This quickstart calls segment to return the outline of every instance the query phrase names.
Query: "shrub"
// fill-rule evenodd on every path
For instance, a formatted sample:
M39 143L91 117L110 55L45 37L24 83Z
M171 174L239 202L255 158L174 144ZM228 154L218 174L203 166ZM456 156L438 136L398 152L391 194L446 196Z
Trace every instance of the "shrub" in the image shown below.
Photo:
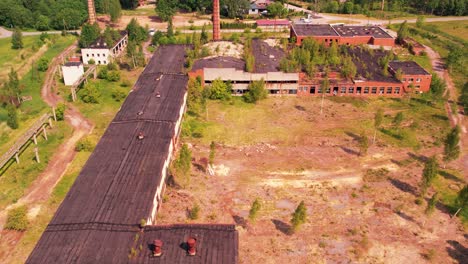
M48 71L47 70L49 66L49 61L45 58L41 58L37 63L37 69L42 72Z
M96 63L94 59L90 59L89 61L88 59L88 64L93 65Z
M83 102L88 103L92 103L96 104L100 102L100 100L101 94L95 83L88 83L78 92L78 96L80 97Z
M96 76L100 79L107 79L108 75L108 71L109 72L107 68L103 68L98 72L98 76Z
M119 102L125 99L126 95L126 93L123 89L119 88L113 88L112 93L112 97L115 101Z
M259 200L257 197L253 203L249 212L249 218L251 221L255 221L258 215L258 211L261 209L261 205Z
M15 129L17 129L19 126L17 112L15 106L9 104L7 107L7 124L10 128Z
M109 71L113 71L118 70L118 65L114 62L109 62L111 63L107 64L107 68Z
M26 230L29 223L27 217L27 208L26 206L22 206L11 210L8 212L7 219L6 223L4 227L6 229L20 231L24 231Z
M301 202L298 206L295 211L292 215L291 222L291 231L296 231L299 227L301 225L305 223L306 222L307 214L307 210L305 206L304 201L301 201Z
M75 150L78 152L82 152L82 151L86 152L90 152L93 151L94 147L94 145L92 141L88 138L81 138L77 143L75 147Z
M189 219L194 220L198 219L199 217L200 208L198 204L196 203L195 203L191 210L190 210L188 215Z
M44 42L48 39L50 40L50 36L47 32L43 32L42 34L41 32L40 39L43 43Z
M243 95L243 98L245 102L250 103L255 103L259 100L264 99L267 97L267 92L265 88L265 83L263 79L259 81L254 81L250 84L248 88L248 92Z
M107 75L106 81L107 80L111 82L116 82L120 80L120 72L116 71L109 71Z
M64 120L64 115L66 107L65 104L61 103L62 104L58 104L55 110L56 117L58 121Z
M125 79L123 80L122 81L120 85L122 87L130 87L132 84L129 80Z

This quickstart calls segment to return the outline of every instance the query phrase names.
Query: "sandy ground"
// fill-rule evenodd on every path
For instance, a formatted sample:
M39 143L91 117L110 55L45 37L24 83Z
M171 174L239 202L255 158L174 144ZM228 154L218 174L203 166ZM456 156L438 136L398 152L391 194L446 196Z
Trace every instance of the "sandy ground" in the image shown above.
M427 263L427 258L432 258L433 263L462 263L467 254L468 241L458 218L453 220L444 208L440 207L429 217L424 214L425 205L415 205L424 158L435 153L440 153L440 148L424 149L424 156L415 155L413 150L390 147L378 139L377 144L371 146L367 156L359 157L355 135L350 133L328 136L315 133L333 128L344 128L353 120L365 118L350 105L336 115L331 115L329 109L343 108L345 104L327 102L326 117L314 117L309 133L295 134L295 129L291 128L290 141L278 140L261 141L247 145L217 145L213 177L204 171L202 159L208 159L209 147L195 140L188 141L193 153L193 169L189 187L185 189L172 187L168 188L164 196L164 202L158 215L158 224L195 222L232 223L237 225L240 235L240 263ZM294 234L289 233L291 215L300 201L304 201L308 211L308 221ZM252 203L258 197L263 205L256 222L248 221L248 212ZM303 101L308 115L295 113L301 119L311 118L311 113L320 112L318 103ZM290 127L295 121L283 116L294 113L284 113L273 121L276 127ZM187 219L187 213L195 202L201 206L200 219L193 221ZM223 115L211 112L210 121L223 123ZM453 188L460 189L464 183L460 180L453 180ZM257 127L249 127L244 133L257 133ZM370 177L369 169L383 170ZM277 102L287 105L289 101L276 98Z
M242 58L244 47L242 44L236 44L229 41L218 41L216 42L210 42L204 45L205 46L210 50L210 54L214 54L211 57L226 56L238 58Z
M136 18L140 25L144 26L148 25L148 28L152 28L158 30L167 30L167 22L163 22L159 17L155 16L122 16L120 20L116 24L112 24L113 27L120 29L124 29L133 18ZM188 27L192 25L197 26L210 25L212 20L206 19L200 19L196 17L177 15L173 19L173 23L174 27L181 27L185 26ZM101 28L105 28L105 25L110 24L110 19L108 15L98 16L98 22ZM193 23L188 22L193 20Z

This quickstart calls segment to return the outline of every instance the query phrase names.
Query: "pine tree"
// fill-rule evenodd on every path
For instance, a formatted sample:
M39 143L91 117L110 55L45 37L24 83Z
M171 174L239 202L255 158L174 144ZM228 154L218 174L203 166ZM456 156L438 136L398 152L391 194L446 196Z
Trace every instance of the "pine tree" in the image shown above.
M428 215L432 214L438 201L438 193L436 192L431 198L428 202L427 207L425 211L426 214Z
M249 219L254 222L256 219L258 215L258 212L261 208L261 204L258 198L256 198L252 205L250 210L249 213Z
M167 31L167 37L172 37L174 36L173 23L172 19L171 18L168 22Z
M397 39L396 39L399 44L402 44L402 41L407 37L409 33L407 23L407 21L404 21L400 26L400 27L397 33Z
M7 107L7 124L10 128L15 129L16 129L19 127L18 120L17 111L14 105L9 104Z
M455 204L458 208L457 212L454 214L454 218L461 210L463 210L467 209L468 203L468 185L465 185L463 189L460 190L457 197L455 201Z
M110 0L109 7L109 12L111 19L112 22L117 22L121 16L121 5L119 0Z
M368 154L367 153L369 145L368 139L367 135L363 132L360 134L359 141L359 154L360 156L364 156Z
M215 142L213 140L210 145L209 163L211 165L213 165L215 156L216 146Z
M454 128L453 128L446 138L444 148L444 161L447 162L455 160L459 157L460 153L460 148L459 144L460 138L460 128L458 125Z
M384 114L382 109L378 109L374 116L374 133L373 142L375 145L377 131L380 127L382 123L383 119L383 114Z
M301 201L301 202L298 206L295 211L292 215L291 221L291 231L297 231L300 226L301 225L305 223L307 219L307 210L305 206L304 201Z
M437 159L434 155L426 161L423 171L421 186L421 195L423 198L427 191L427 190L431 185L433 181L436 177L438 173L438 164Z
M12 48L15 49L22 49L24 45L23 44L22 37L22 33L19 28L15 28L12 35L12 41L11 39Z

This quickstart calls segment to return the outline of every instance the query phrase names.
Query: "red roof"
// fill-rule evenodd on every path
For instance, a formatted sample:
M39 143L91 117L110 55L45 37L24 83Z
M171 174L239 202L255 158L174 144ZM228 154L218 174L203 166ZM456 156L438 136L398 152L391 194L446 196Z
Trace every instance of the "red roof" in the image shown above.
M266 19L264 20L257 20L256 22L258 26L262 26L277 25L289 25L290 23L290 21L288 20L270 20Z

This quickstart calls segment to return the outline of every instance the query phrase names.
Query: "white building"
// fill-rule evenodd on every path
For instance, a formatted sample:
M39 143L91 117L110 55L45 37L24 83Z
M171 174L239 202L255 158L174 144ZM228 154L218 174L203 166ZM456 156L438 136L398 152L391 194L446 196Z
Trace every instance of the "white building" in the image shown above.
M71 86L72 85L76 82L83 76L84 72L84 70L83 63L79 62L67 62L66 64L62 66L62 71L65 85L67 86Z
M100 37L87 48L81 49L82 59L84 64L89 64L90 59L94 60L94 63L98 65L107 65L114 58L120 55L128 44L128 35L126 31L120 31L121 38L116 41L114 45L108 46L104 38Z

